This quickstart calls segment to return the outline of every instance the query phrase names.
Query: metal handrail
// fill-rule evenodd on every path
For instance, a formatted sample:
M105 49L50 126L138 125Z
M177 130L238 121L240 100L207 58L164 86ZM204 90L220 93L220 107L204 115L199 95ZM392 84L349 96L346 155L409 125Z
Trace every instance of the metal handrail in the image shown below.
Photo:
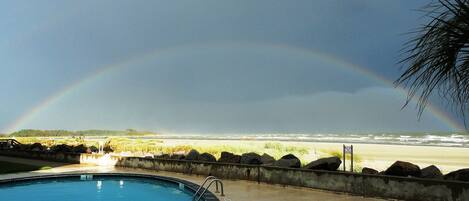
M220 196L224 196L224 190L222 181L219 179L215 179L217 178L213 179L212 179L208 185L200 195L195 201L199 201L209 188L214 182L218 185L218 183L220 183L221 191L221 192Z
M196 197L199 192L205 185L208 180L213 179L218 179L214 176L210 176L206 177L206 178L202 184L203 185L200 185L198 189L196 191L193 197L193 199ZM218 193L218 183L216 186L216 190Z

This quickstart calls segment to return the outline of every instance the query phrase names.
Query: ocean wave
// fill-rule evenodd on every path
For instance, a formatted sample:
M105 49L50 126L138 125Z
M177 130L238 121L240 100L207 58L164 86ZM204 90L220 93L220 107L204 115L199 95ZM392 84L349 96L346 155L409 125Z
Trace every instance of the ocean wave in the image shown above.
M469 147L469 135L455 134L430 134L426 133L420 134L387 134L383 133L375 134L370 133L364 134L359 134L355 133L351 134L324 133L310 134L298 133L300 134L289 134L267 133L265 134L188 134L165 134L159 135L155 138L180 139L197 139L220 140L252 140L275 141L288 141L311 142L327 142L350 143L388 144L411 145L434 146L457 147Z

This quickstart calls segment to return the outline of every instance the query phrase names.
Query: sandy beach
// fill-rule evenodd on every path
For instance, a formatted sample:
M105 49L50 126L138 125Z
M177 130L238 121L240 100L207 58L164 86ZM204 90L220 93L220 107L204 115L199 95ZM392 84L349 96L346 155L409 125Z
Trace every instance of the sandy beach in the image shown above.
M386 169L390 165L397 160L408 161L416 164L423 168L429 165L435 165L445 173L463 168L469 168L469 148L449 147L421 146L393 145L373 144L353 144L355 156L361 161L355 163L355 167L370 167L381 171ZM299 142L283 141L264 141L242 140L204 140L182 139L163 139L163 144L170 146L175 145L210 146L221 146L225 145L243 147L261 147L268 142L276 142L286 145L304 147L308 147L309 153L305 156L301 158L304 160L314 160L327 154L333 152L342 152L342 143Z

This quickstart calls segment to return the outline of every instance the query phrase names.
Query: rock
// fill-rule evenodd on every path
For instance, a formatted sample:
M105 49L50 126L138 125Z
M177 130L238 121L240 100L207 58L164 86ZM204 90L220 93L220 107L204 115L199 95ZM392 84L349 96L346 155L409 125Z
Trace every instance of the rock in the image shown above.
M259 165L257 164L262 164L261 160L261 156L259 154L252 152L248 153L245 153L241 155L240 163L243 164L254 164Z
M336 171L342 162L339 157L333 156L335 157L322 158L315 161L313 161L306 165L304 168L308 169L317 170L323 170Z
M444 176L444 179L447 180L453 180L460 181L469 182L469 168L465 168L467 169L462 169L451 172Z
M32 148L31 151L37 152L42 151L40 148L36 147L37 148Z
M84 145L83 144L79 144L81 145L75 146L73 147L72 150L73 153L87 153L88 148Z
M92 146L88 147L90 151L90 152L95 153L99 152L99 149L95 146Z
M370 168L365 167L363 168L361 173L364 174L372 174L376 175L379 174L379 170L378 172L377 170Z
M193 150L190 151L186 156L186 160L198 160L198 159L200 155L198 151L193 149Z
M440 169L433 165L432 165L425 168L421 169L421 178L438 179L443 179L443 175L440 170Z
M301 163L299 159L295 156L293 154L289 154L284 156L283 157L274 163L274 166L282 167L295 168L299 168L301 167Z
M32 151L44 151L45 149L45 148L42 144L38 143L33 143L35 144L30 145L29 149Z
M72 151L72 147L65 144L60 144L62 145L55 145L51 147L51 150L54 152L68 153Z
M24 151L28 151L32 149L30 147L32 146L29 144L19 144L16 148L15 146L16 149Z
M182 154L172 154L170 157L170 159L182 160L185 159L186 156Z
M218 162L225 163L240 163L241 157L240 155L232 154L234 153L227 152L223 151L225 152L221 152L221 156L218 161Z
M298 159L299 160L295 155L291 154L288 154L280 158L283 159Z
M420 168L416 165L408 162L401 161L397 161L389 167L385 172L385 175L397 176L401 176L408 177L406 176L420 177L421 173L421 172Z
M216 158L212 155L208 153L202 153L204 154L200 154L198 158L199 161L212 162L216 162Z
M301 163L298 161L294 159L280 159L276 161L273 165L278 167L295 168L299 168L301 167Z
M162 154L160 155L155 155L154 157L158 159L170 159L170 155L168 154Z
M261 163L264 165L274 165L275 161L276 162L275 158L265 153L261 156Z

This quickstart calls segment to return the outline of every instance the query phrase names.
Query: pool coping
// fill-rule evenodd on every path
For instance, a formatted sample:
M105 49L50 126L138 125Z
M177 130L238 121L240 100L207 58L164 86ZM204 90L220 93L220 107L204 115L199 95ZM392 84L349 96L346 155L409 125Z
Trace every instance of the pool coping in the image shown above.
M172 177L163 176L147 174L137 173L60 173L58 174L50 174L34 176L23 176L11 178L0 179L0 183L1 185L10 183L30 181L45 179L62 178L69 178L76 177L80 178L81 175L91 175L101 177L124 177L143 178L159 180L178 184L183 183L185 188L194 193L196 192L200 185L194 183L189 181ZM202 197L204 201L221 201L209 190L207 190L203 197Z

